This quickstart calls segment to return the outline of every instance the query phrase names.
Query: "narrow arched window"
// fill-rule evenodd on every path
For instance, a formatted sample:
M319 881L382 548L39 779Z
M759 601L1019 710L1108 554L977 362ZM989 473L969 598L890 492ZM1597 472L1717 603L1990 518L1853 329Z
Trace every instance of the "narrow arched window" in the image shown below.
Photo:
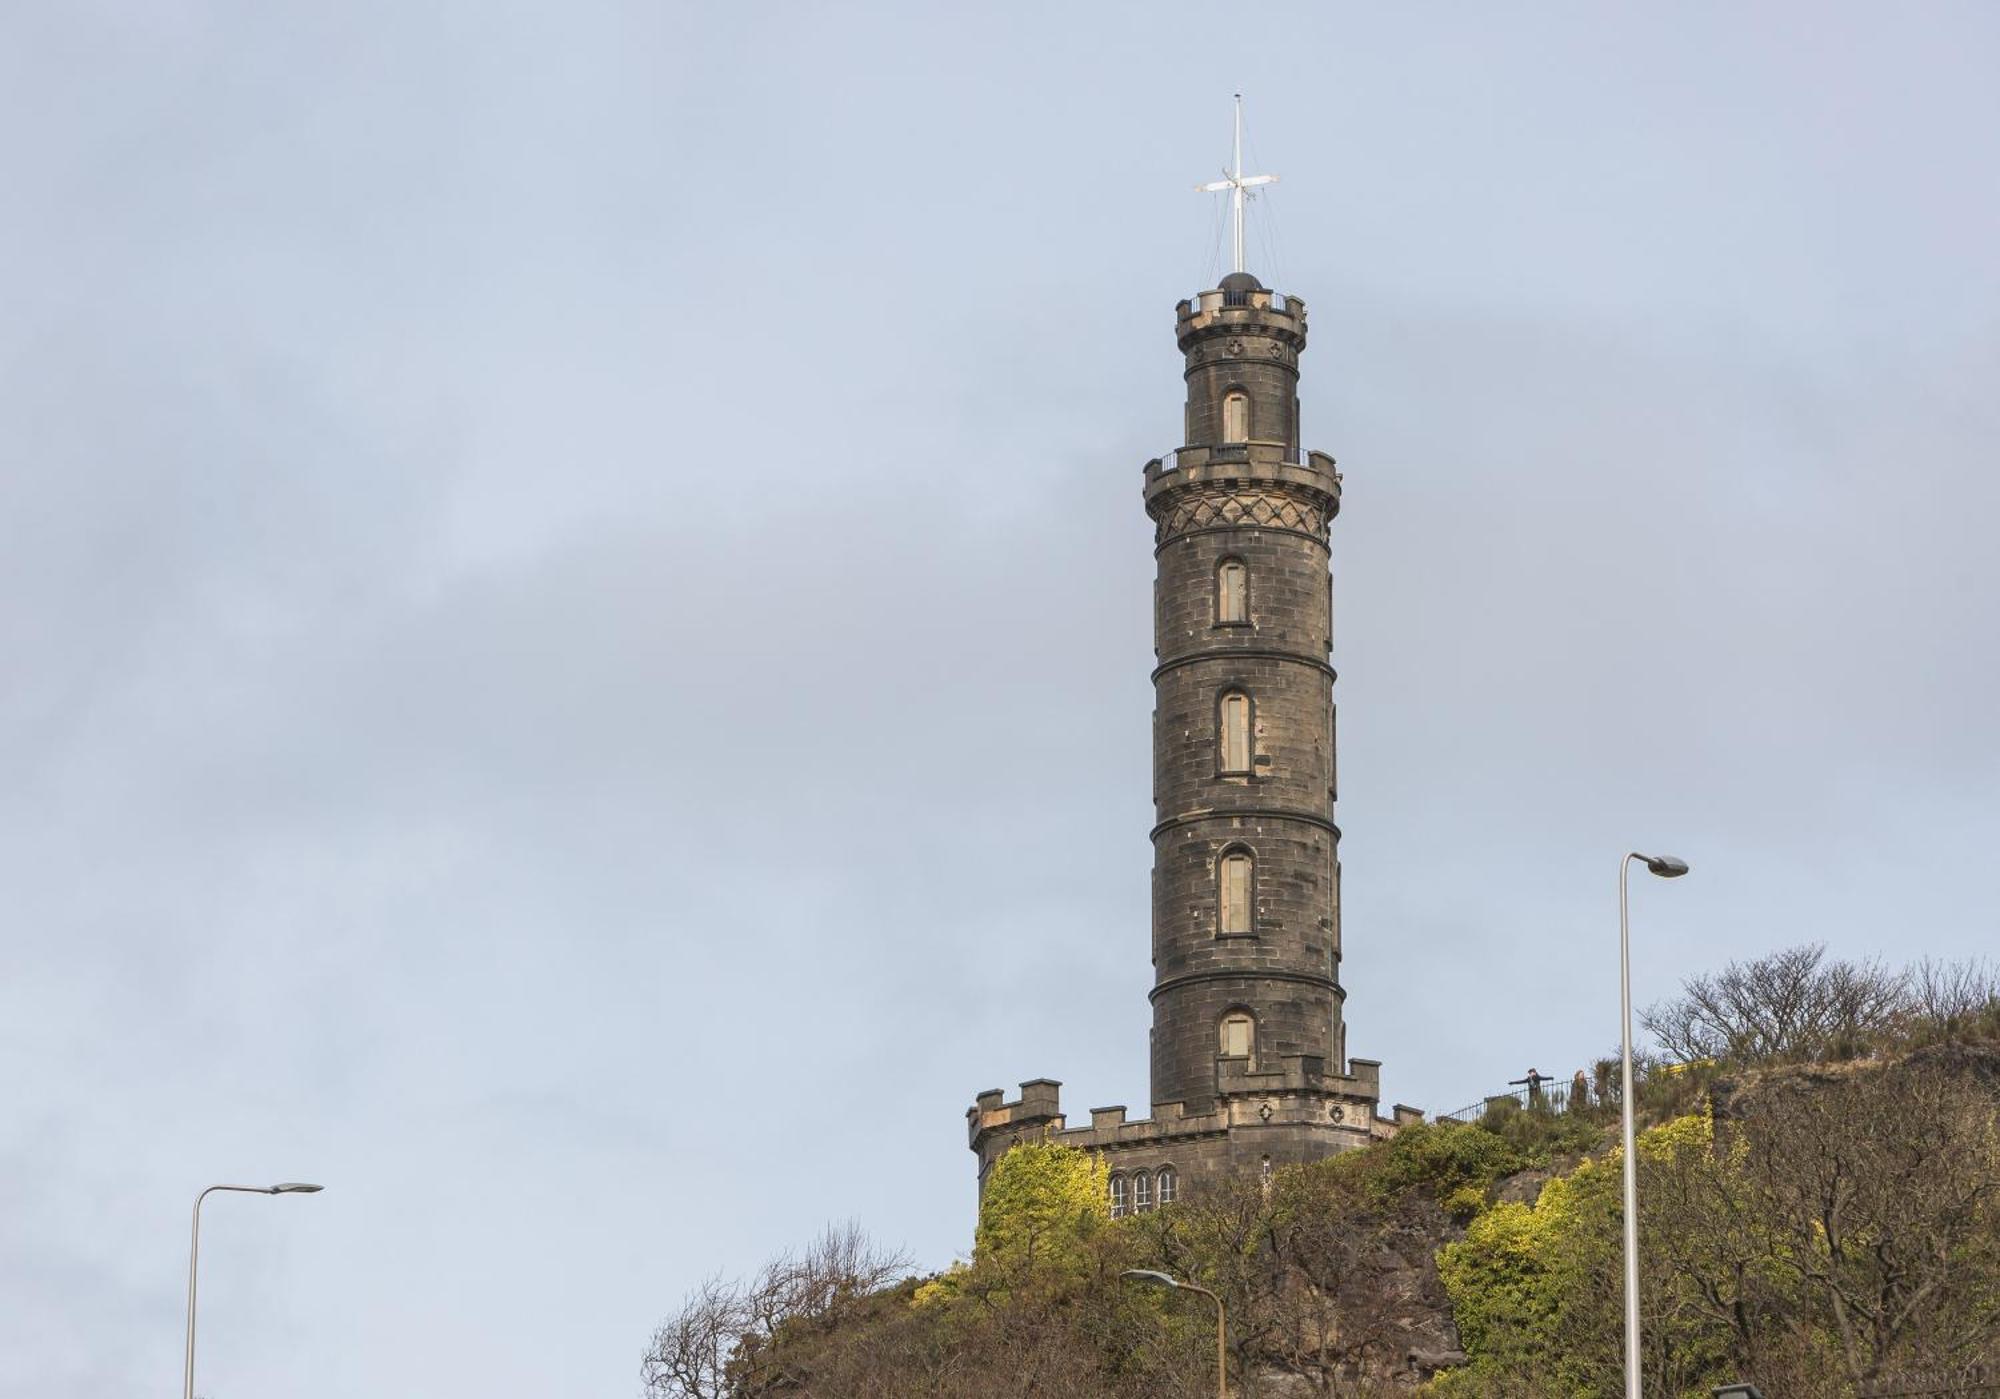
M1152 1180L1146 1171L1139 1171L1132 1176L1133 1192L1133 1209L1135 1213L1148 1211L1153 1207Z
M1128 1205L1128 1177L1122 1174L1115 1174L1110 1177L1109 1190L1110 1211L1113 1218L1121 1217L1127 1213Z
M1219 624L1237 624L1247 622L1247 568L1239 559L1225 559L1218 565L1216 579L1216 619Z
M1230 390L1223 399L1223 426L1222 439L1224 443L1243 443L1249 441L1249 399L1247 394L1240 390Z
M1237 1011L1225 1016L1220 1025L1219 1052L1224 1057L1247 1058L1252 1056L1254 1048L1254 1020L1247 1012Z
M1224 855L1219 866L1218 917L1218 931L1224 935L1239 935L1252 933L1252 900L1254 872L1253 858L1247 851L1235 850Z
M1159 1205L1164 1206L1174 1203L1177 1198L1177 1172L1175 1168L1168 1166L1160 1168L1157 1174L1157 1201Z
M1251 703L1248 696L1240 692L1227 692L1219 700L1219 768L1222 773L1241 774L1250 772L1252 764L1251 743L1252 724Z

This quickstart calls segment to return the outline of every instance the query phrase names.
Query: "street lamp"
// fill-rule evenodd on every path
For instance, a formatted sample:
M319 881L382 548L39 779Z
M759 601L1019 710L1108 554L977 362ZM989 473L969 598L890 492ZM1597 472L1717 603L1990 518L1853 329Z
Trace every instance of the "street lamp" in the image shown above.
M1208 1297L1215 1305L1217 1312L1217 1399L1227 1399L1226 1374L1226 1313L1222 1299L1214 1292L1194 1284L1180 1281L1163 1272L1136 1269L1123 1271L1120 1276L1124 1280L1163 1289L1191 1291Z
M1672 856L1649 856L1631 851L1620 860L1619 899L1621 946L1621 1106L1623 1154L1625 1388L1627 1399L1641 1399L1638 1229L1633 1080L1631 1046L1632 1036L1627 897L1627 876L1632 860L1642 861L1650 873L1663 878L1676 878L1689 872L1688 863Z
M262 1187L222 1184L209 1186L199 1194L194 1204L190 1264L186 1342L184 1399L194 1399L194 1372L199 1235L201 1204L208 1194L220 1191L229 1191L275 1195L290 1193L317 1193L323 1189L322 1185L296 1182L288 1182Z

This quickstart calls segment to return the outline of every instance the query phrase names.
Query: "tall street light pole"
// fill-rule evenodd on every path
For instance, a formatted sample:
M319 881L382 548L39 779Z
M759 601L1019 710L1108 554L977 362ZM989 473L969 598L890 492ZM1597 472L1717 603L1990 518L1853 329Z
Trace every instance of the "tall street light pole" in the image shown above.
M1163 1272L1136 1269L1123 1271L1120 1276L1124 1280L1158 1288L1191 1291L1207 1297L1215 1304L1217 1315L1217 1399L1228 1399L1226 1381L1226 1314L1223 1301L1216 1293L1197 1285L1180 1281Z
M222 1184L209 1186L199 1194L194 1204L189 1277L184 1384L184 1399L194 1399L194 1378L199 1237L201 1206L207 1195L219 1191L230 1191L274 1195L289 1193L318 1193L323 1187L317 1184L291 1182L262 1187Z
M1642 861L1650 873L1663 878L1676 878L1689 872L1688 863L1670 856L1649 856L1632 851L1621 859L1619 882L1621 981L1621 1105L1623 1157L1623 1217L1625 1399L1641 1399L1640 1320L1638 1251L1638 1219L1632 1057L1632 1033L1627 875L1632 861Z

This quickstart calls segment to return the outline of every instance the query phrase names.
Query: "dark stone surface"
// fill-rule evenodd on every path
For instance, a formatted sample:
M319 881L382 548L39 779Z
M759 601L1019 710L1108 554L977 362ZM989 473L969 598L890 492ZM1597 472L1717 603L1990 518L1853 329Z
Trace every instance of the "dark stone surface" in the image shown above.
M1339 953L1338 834L1333 821L1333 673L1328 663L1332 606L1326 524L1337 485L1282 471L1284 458L1297 458L1297 358L1306 338L1302 311L1276 311L1268 294L1246 306L1212 305L1207 295L1181 313L1178 340L1186 359L1188 446L1221 448L1222 398L1238 389L1250 395L1249 436L1280 449L1235 463L1159 477L1148 489L1147 508L1158 524L1154 738L1153 1099L1194 1104L1215 1098L1218 1025L1225 1013L1246 1008L1257 1020L1254 1065L1288 1055L1315 1056L1340 1072L1343 1050L1337 971ZM1252 936L1221 936L1218 919L1218 861L1236 847L1255 856ZM1220 697L1233 690L1250 696L1253 762L1247 776L1220 770ZM1227 558L1247 568L1247 625L1217 625L1216 568ZM1199 502L1222 503L1212 514L1188 507Z
M1415 1112L1379 1118L1377 1064L1346 1060L1340 980L1340 916L1329 534L1341 490L1331 457L1303 452L1298 437L1298 357L1306 341L1305 306L1239 274L1177 308L1177 342L1185 357L1185 448L1146 469L1145 506L1156 523L1154 777L1152 1118L1126 1122L1123 1109L1094 1109L1091 1127L1067 1128L1053 1083L1028 1082L1016 1103L987 1092L967 1116L981 1176L1014 1141L1044 1135L1104 1154L1116 1172L1175 1166L1185 1192L1214 1177L1309 1161L1389 1135ZM1255 857L1250 935L1220 934L1218 864L1227 850L1245 848ZM1221 770L1220 698L1234 690L1252 701L1252 762L1247 774ZM1248 570L1247 621L1223 622L1217 611L1217 569L1228 559ZM1255 1049L1248 1060L1220 1058L1220 1020L1239 1009L1255 1017ZM1248 396L1248 442L1224 442L1224 398L1235 391Z

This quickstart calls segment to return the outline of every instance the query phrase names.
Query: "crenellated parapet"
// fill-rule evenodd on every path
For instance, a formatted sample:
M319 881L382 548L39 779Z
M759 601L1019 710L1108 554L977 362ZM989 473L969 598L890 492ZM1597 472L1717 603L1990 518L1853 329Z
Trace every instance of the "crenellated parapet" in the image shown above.
M1304 300L1257 285L1254 278L1243 277L1239 285L1208 290L1176 304L1176 339L1184 355L1233 359L1264 357L1294 365L1307 337L1307 314Z
M1424 1120L1420 1110L1397 1104L1388 1118L1378 1114L1379 1064L1356 1060L1349 1075L1327 1074L1307 1056L1295 1056L1268 1072L1254 1072L1241 1065L1219 1066L1219 1082L1227 1087L1212 1101L1191 1112L1184 1102L1153 1103L1149 1117L1131 1118L1125 1105L1090 1108L1088 1125L1069 1126L1061 1107L1059 1082L1041 1078L1020 1084L1020 1097L1009 1102L1001 1089L981 1093L967 1115L969 1147L979 1156L981 1186L992 1163L1015 1145L1028 1141L1046 1141L1103 1155L1114 1171L1172 1166L1194 1190L1222 1176L1257 1170L1263 1163L1296 1164L1389 1138L1401 1128Z

